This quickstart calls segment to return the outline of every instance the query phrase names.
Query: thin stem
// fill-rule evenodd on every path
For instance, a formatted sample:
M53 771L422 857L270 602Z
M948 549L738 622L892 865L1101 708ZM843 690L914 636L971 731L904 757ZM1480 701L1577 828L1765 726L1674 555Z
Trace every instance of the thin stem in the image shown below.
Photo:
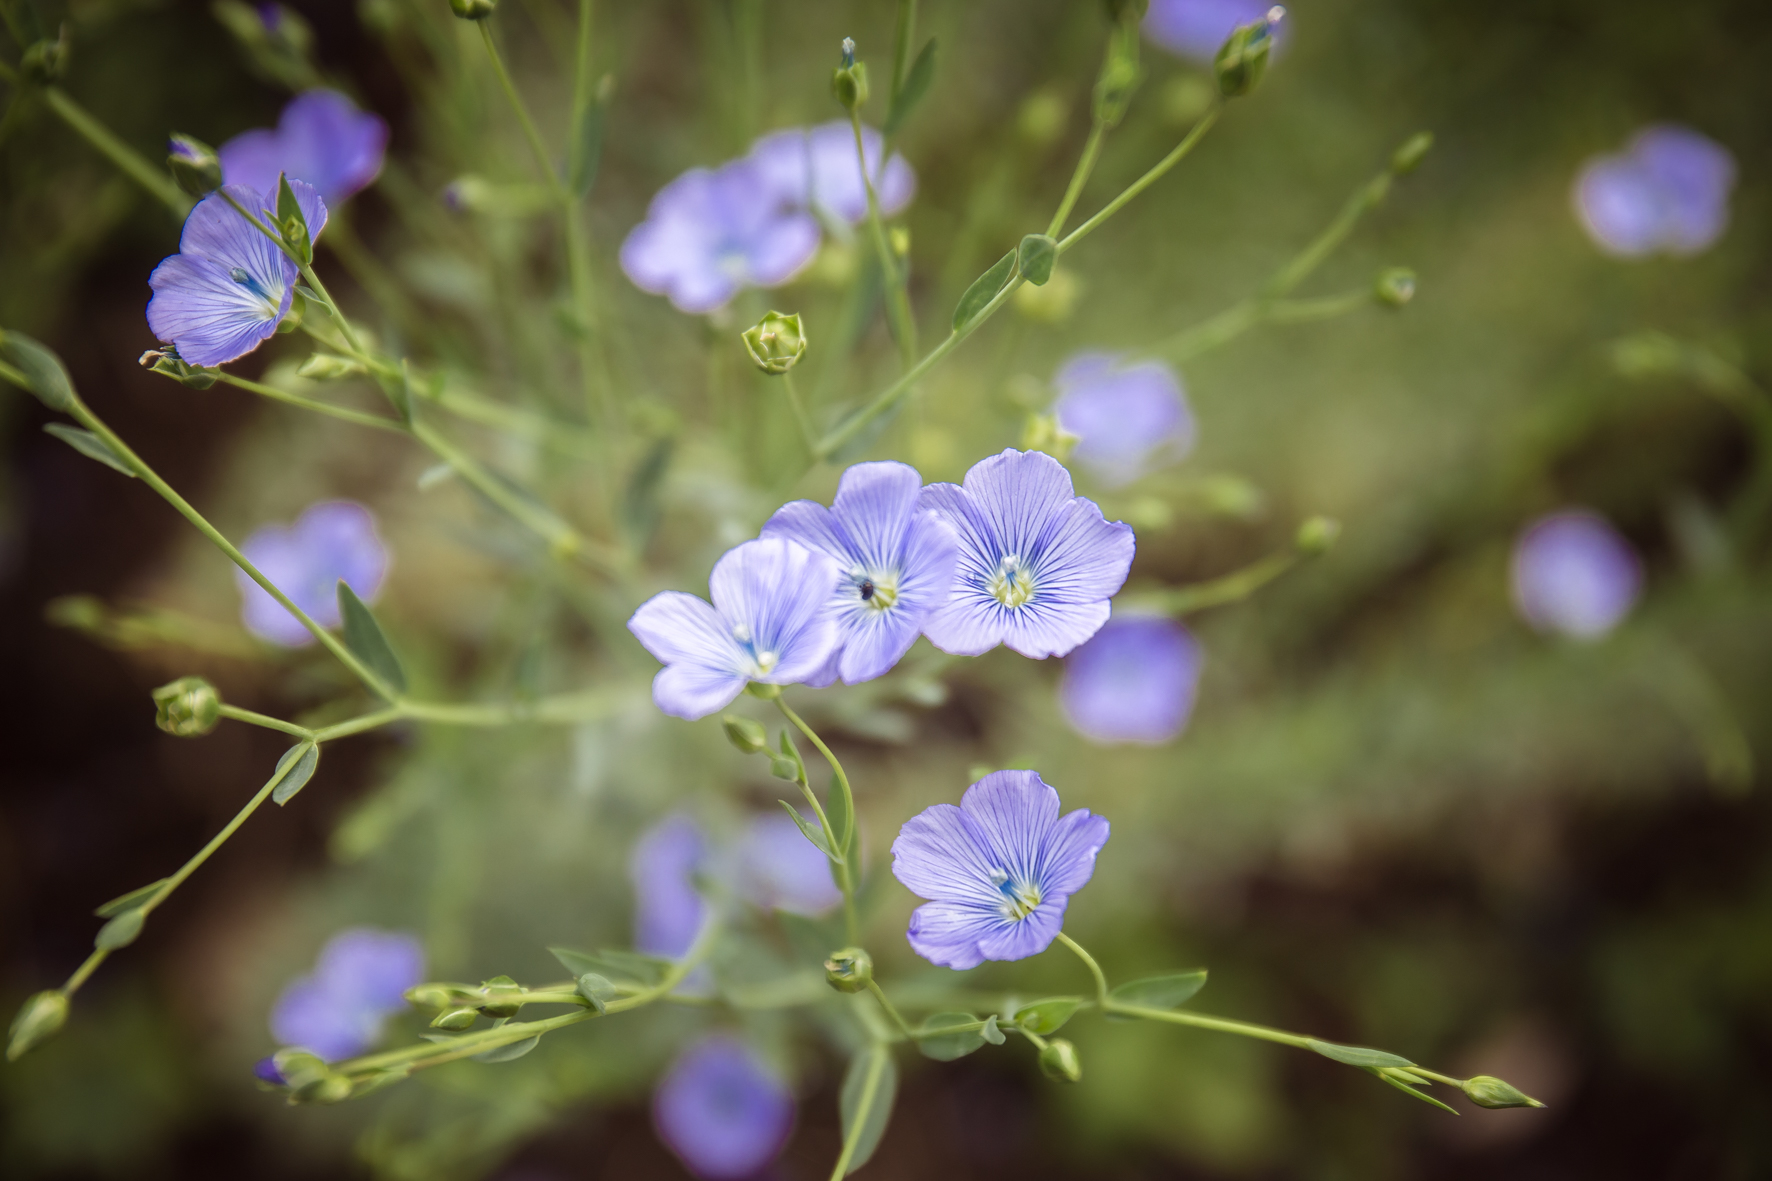
M907 1040L915 1040L916 1034L886 995L877 981L870 978L867 987L891 1020Z
M1210 1016L1177 1009L1156 1009L1110 1001L1104 1006L1104 1011L1134 1017L1210 1029L1306 1049L1310 1048L1311 1038L1265 1026Z
M867 200L870 231L882 270L889 312L903 367L909 371L915 364L917 346L915 322L908 298L908 260L899 260L893 254L886 234L873 179L868 170L859 112L853 107L850 112L853 135ZM883 150L881 168L885 159Z
M1091 954L1061 930L1057 934L1057 939L1078 956L1088 968L1095 980L1098 1002L1105 1010L1109 1003L1109 990L1107 981L1102 969Z
M868 1051L870 1058L857 1108L857 1117L844 1140L841 1152L831 1175L831 1181L842 1181L849 1171L849 1164L855 1153L861 1136L869 1122L868 1118L889 1058L889 1049L883 1042L873 1042Z
M166 173L157 169L102 124L57 86L48 86L43 91L47 103L65 123L163 205L181 222L195 204Z
M817 437L798 390L791 371L785 371L780 375L793 413L809 451L814 451L817 446Z
M315 732L297 724L224 703L220 707L220 716L252 725L285 733L306 740L316 740Z
M1215 100L1178 145L1165 157L1095 214L1058 243L1057 250L1061 254L1072 248L1132 200L1157 181L1188 155L1215 123L1223 110L1222 100Z
M588 237L582 221L579 201L566 185L561 185L569 280L581 324L578 347L586 415L594 419L601 413L606 428L611 426L608 399L612 386L603 370L590 264ZM572 143L570 157L575 160L584 149L584 128L578 120L591 118L595 83L592 77L593 0L580 0L574 69ZM602 375L603 399L597 397L598 375Z
M1302 557L1295 549L1269 555L1240 570L1211 581L1152 592L1137 592L1124 596L1119 603L1122 608L1132 610L1154 610L1177 616L1241 601L1294 566Z
M823 741L778 693L774 700L782 713L821 753L829 765L845 806L845 831L840 834L833 831L824 811L802 777L802 784L818 815L821 823L840 856L832 861L838 872L838 884L843 895L846 931L849 942L853 944L859 940L859 918L854 895L858 884L858 867L852 865L851 853L858 845L855 836L857 821L854 797L848 778L840 762Z
M839 839L839 848L846 853L853 839L856 819L853 793L847 776L840 762L824 742L796 712L779 695L775 700L781 712L819 751L831 768L845 804L846 820L845 832L836 835Z
M1092 128L1063 198L1046 231L1047 236L1056 238L1073 210L1087 181L1091 175L1109 127L1103 119L1096 117L1093 122Z
M520 95L515 87L494 41L489 22L482 20L477 23L498 81L518 119L540 170L557 191L565 192L560 177L551 161L547 148Z
M222 371L217 378L222 382L269 399L308 410L362 426L399 433L408 433L405 425L397 420L382 416L338 406L262 383L238 377Z
M917 0L898 0L894 42L893 65L889 95L890 105L895 107L902 90L911 64L910 52L914 37L917 12Z
M1294 289L1320 265L1350 234L1363 214L1378 205L1389 191L1393 175L1388 168L1364 185L1351 196L1328 227L1299 254L1271 278L1262 291L1263 296L1273 298L1287 294Z

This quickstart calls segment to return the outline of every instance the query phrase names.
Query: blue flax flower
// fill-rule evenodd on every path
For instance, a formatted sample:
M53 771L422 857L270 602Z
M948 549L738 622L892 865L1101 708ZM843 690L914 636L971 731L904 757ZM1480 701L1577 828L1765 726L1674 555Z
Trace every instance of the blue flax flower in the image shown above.
M738 851L737 873L743 895L762 910L777 909L815 917L833 908L842 896L832 880L830 862L808 841L790 817L777 811L756 817L748 824Z
M1054 408L1060 427L1080 439L1071 455L1105 485L1115 488L1131 482L1159 463L1180 461L1192 450L1195 439L1195 423L1179 378L1169 366L1154 360L1121 365L1112 353L1086 352L1073 356L1058 370L1053 379L1059 395Z
M388 554L378 535L372 514L364 506L348 501L324 501L308 507L292 526L266 525L250 535L241 548L246 557L289 598L319 624L330 629L341 624L336 587L341 579L366 603L374 600L382 587L389 564ZM241 569L234 572L242 595L242 620L250 632L272 643L293 648L314 642L306 628Z
M636 843L628 865L635 895L635 947L642 953L677 960L689 950L705 921L707 908L695 881L704 871L708 855L708 846L699 826L688 816L677 812L652 827Z
M1109 821L1082 808L1060 817L1058 793L1031 770L1005 770L989 774L966 790L960 805L936 804L908 821L892 846L894 874L903 885L928 901L914 912L906 935L913 949L931 962L958 970L973 968L985 960L1020 960L1045 950L1060 931L1068 898L1091 879L1097 853L1109 838Z
M1202 64L1211 64L1218 51L1236 28L1263 20L1271 9L1271 0L1151 0L1142 25L1144 34L1163 49ZM1274 28L1275 35L1280 36L1281 25Z
M794 1124L795 1100L785 1081L744 1042L728 1034L711 1034L683 1051L659 1084L653 1099L653 1116L658 1135L695 1176L712 1181L752 1177L774 1160L787 1140Z
M743 287L773 287L788 281L813 259L821 239L818 224L809 214L791 207L751 161L739 159L714 170L693 168L664 187L653 198L645 220L630 232L620 248L620 265L631 280L645 292L666 295L679 310L691 313L711 312L723 306Z
M825 670L806 680L813 685L828 685L840 675L846 684L866 681L888 672L914 643L930 613L947 602L955 568L958 542L953 527L935 511L918 509L922 477L906 464L887 461L853 465L843 473L830 509L811 501L795 501L780 508L763 527L762 536L788 539L833 558L842 573L834 591L834 609L841 631L840 647Z
M1586 164L1576 180L1573 195L1576 214L1589 235L1605 252L1622 257L1640 257L1659 252L1675 255L1696 254L1711 245L1723 232L1729 221L1729 197L1737 173L1733 157L1724 147L1688 128L1665 124L1649 126L1637 134L1622 153L1597 157Z
M334 936L322 950L313 973L291 982L278 997L270 1016L270 1029L279 1045L300 1047L329 1062L362 1054L379 1040L385 1018L406 1008L403 993L423 979L425 959L421 943L410 934L353 927Z
M831 607L840 570L832 559L786 539L767 538L744 543L723 554L710 575L711 603L684 592L664 591L642 604L628 622L629 629L664 666L653 681L653 697L660 710L693 721L724 708L752 681L777 685L800 683L822 670L839 643L838 625Z
M290 306L298 267L263 233L229 203L223 193L233 197L243 209L264 213L266 224L274 227L275 188L268 199L255 189L231 184L205 198L190 212L181 235L179 253L162 261L149 278L152 295L147 310L148 324L159 340L175 345L181 358L195 366L217 366L247 354L272 334ZM317 238L327 219L326 205L312 187L300 181L290 182L307 222L311 238Z
M769 187L789 206L816 211L826 223L857 224L868 216L868 203L852 125L842 118L811 128L786 129L765 135L754 143L748 158L757 166ZM892 216L907 206L915 194L917 177L903 156L895 153L881 166L884 138L877 129L862 127L862 140L868 169L883 216Z
M1640 593L1643 577L1642 565L1631 547L1602 516L1585 510L1565 510L1537 519L1520 535L1513 552L1511 576L1513 600L1519 613L1534 629L1589 640L1605 636L1628 614Z
M1111 619L1096 635L1069 655L1060 687L1060 703L1069 722L1086 737L1096 742L1161 744L1175 737L1185 726L1193 708L1203 659L1199 644L1184 626L1164 618Z
M237 135L222 145L218 152L225 184L242 185L262 193L276 193L279 174L312 185L328 205L335 206L369 185L381 172L388 135L388 124L375 114L360 111L348 97L334 90L316 89L299 94L284 107L276 129L257 129Z
M1001 643L1032 659L1065 654L1092 636L1110 616L1109 600L1125 582L1136 545L1131 528L1123 523L1106 523L1094 502L1074 496L1070 474L1058 461L1042 452L1006 450L971 467L962 485L936 484L926 487L919 505L943 513L959 534L959 560L951 597L925 622L924 633L939 649L961 655L978 655Z

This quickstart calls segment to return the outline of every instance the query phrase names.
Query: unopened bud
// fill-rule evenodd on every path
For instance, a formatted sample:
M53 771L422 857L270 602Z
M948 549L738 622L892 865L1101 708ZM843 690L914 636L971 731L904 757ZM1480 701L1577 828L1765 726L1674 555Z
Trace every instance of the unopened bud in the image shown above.
M1379 302L1392 307L1402 307L1414 298L1416 287L1416 277L1414 272L1407 268L1388 268L1379 274L1374 283L1374 296Z
M1502 1079L1492 1076L1476 1076L1463 1082L1461 1086L1466 1096L1473 1102L1485 1108L1544 1107L1543 1103L1526 1095Z
M723 715L722 725L727 738L735 748L746 754L757 754L767 749L767 732L764 726L754 720L734 715Z
M1039 1056L1039 1067L1046 1076L1057 1081L1074 1083L1080 1081L1081 1073L1080 1059L1073 1044L1066 1039L1052 1038L1041 1050Z
M10 1027L6 1056L7 1061L15 1061L36 1045L54 1035L65 1023L69 1008L69 999L61 990L47 990L32 995L21 1006Z
M1407 174L1417 168L1434 143L1433 133L1423 131L1415 134L1396 150L1391 161L1391 171L1397 175Z
M139 358L139 364L146 368L179 381L189 388L201 390L209 388L218 380L219 370L192 366L179 357L174 346L168 345L161 349L145 351Z
M410 988L404 992L403 997L410 1004L419 1008L439 1010L448 1009L454 1002L455 992L442 984L425 983Z
M291 1096L291 1102L329 1104L341 1102L350 1097L353 1087L352 1081L345 1075L328 1072L315 1080L294 1090Z
M479 1015L480 1010L470 1007L447 1009L440 1012L430 1023L431 1027L451 1031L459 1031L467 1029L472 1026Z
M1066 430L1060 425L1056 413L1029 414L1020 441L1020 449L1041 451L1061 461L1065 461L1080 440L1080 436Z
M1258 85L1266 69L1271 48L1274 29L1285 14L1283 7L1277 5L1270 9L1263 19L1236 29L1222 46L1214 60L1214 70L1221 94L1228 98L1247 95Z
M486 19L494 14L497 6L497 0L450 0L450 7L455 16L463 20L478 21Z
M179 737L197 737L209 733L218 722L221 700L214 686L202 678L192 676L182 678L153 690L152 697L156 706L156 726L162 730Z
M839 104L847 110L854 111L866 103L869 93L865 63L855 60L855 41L851 38L845 38L842 43L843 56L841 65L833 71L832 84L833 94Z
M324 353L313 353L295 369L296 376L310 380L320 381L333 380L363 374L367 368L359 361Z
M175 133L169 138L167 163L173 177L183 191L199 199L222 185L222 172L220 162L213 148L191 136Z
M744 345L751 359L765 374L782 375L799 362L808 347L799 313L789 315L771 311L757 324L742 334Z
M61 29L56 40L41 40L30 46L20 58L19 69L26 79L38 85L50 85L59 80L66 71L70 48L65 25Z
M1300 552L1312 555L1321 554L1329 550L1338 538L1342 527L1338 520L1322 516L1316 516L1308 519L1301 524L1295 537L1295 545Z
M840 992L855 993L866 989L872 978L873 967L871 958L865 950L852 947L834 952L824 963L827 982Z

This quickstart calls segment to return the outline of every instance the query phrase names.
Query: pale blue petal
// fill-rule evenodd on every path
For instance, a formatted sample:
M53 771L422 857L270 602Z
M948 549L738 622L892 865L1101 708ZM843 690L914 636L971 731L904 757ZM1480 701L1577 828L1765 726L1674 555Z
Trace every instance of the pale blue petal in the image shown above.
M685 592L665 591L654 596L638 608L627 624L629 629L654 657L667 664L686 663L735 675L740 673L744 656L721 617L705 600Z
M1040 859L1040 850L1047 831L1058 817L1060 805L1057 791L1043 782L1036 772L1028 770L1003 770L989 774L968 788L962 797L961 808L973 822L976 836L984 846L987 862L1023 876L1032 877Z
M922 482L919 473L909 465L892 461L853 464L842 474L830 514L840 523L852 558L874 566L896 562L907 526L917 506Z
M978 952L986 959L997 961L1011 961L1024 959L1044 951L1054 941L1062 925L1069 898L1062 895L1048 895L1033 912L1020 921L1000 923L981 932L978 941Z
M751 674L755 679L774 684L794 684L822 668L841 639L832 611L832 593L840 573L833 559L785 539L766 538L737 545L717 562L710 577L710 592L716 609L733 635L741 627L749 632L757 657L769 666Z
M979 966L986 958L980 948L980 943L991 936L1001 925L1002 920L993 909L973 904L941 900L926 903L915 910L907 928L907 938L913 950L932 963L956 970L965 970Z
M990 898L994 907L997 889L990 876L997 865L974 823L961 808L948 804L935 804L907 821L892 845L893 875L914 893L927 899L976 902Z
M1104 599L1085 603L1047 602L1027 605L1018 611L1003 613L1005 617L1002 642L1007 647L1033 660L1065 656L1093 636L1108 620L1111 614L1110 603Z
M222 265L198 255L178 254L165 259L150 276L149 284L153 293L147 308L147 322L157 339L175 345L182 359L199 366L222 365L250 352L274 333L278 322L290 305L293 289L281 280L268 294L276 295L273 301L235 280Z
M1097 854L1110 837L1111 827L1107 819L1093 814L1087 809L1078 809L1060 818L1050 826L1043 836L1033 874L1048 899L1067 896L1081 889L1092 877Z

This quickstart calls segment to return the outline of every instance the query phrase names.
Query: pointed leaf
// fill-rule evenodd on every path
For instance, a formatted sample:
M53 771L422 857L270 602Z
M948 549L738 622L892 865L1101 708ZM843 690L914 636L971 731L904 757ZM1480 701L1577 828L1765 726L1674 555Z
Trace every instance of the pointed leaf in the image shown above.
M319 757L319 746L311 741L304 741L291 748L281 757L273 778L278 782L272 793L272 801L281 807L306 785L313 776Z
M1035 1002L1017 1009L1014 1014L1015 1023L1022 1028L1039 1035L1047 1035L1055 1032L1066 1023L1081 1005L1081 997L1054 997Z
M99 436L90 431L58 423L44 425L45 432L67 443L82 454L132 478L136 475Z
M1003 1045L1007 1039L998 1026L998 1014L991 1014L986 1019L984 1027L980 1032L985 1041L993 1045Z
M845 855L844 860L851 860L859 842L858 826L850 822L849 805L833 777L828 790L825 812L836 842L840 842ZM845 843L842 836L848 827L848 839Z
M597 955L617 976L624 976L646 985L656 985L672 965L672 961L623 949L601 949ZM609 975L610 971L596 970L605 975Z
M614 88L614 78L606 74L580 101L573 113L568 154L568 186L573 195L582 200L594 185L598 172L604 132L605 113Z
M836 855L827 841L824 833L816 826L808 822L800 812L786 800L779 800L781 804L794 821L802 833L818 850L833 860L837 860Z
M1028 234L1022 240L1017 251L1017 266L1028 282L1036 286L1043 286L1050 278L1057 259L1057 242L1046 234Z
M95 938L95 947L102 950L115 950L133 943L143 928L146 916L142 909L136 907L124 911L109 920L100 930Z
M163 878L149 884L124 894L105 903L94 910L95 917L110 918L125 911L139 907L169 879Z
M1109 992L1110 1001L1146 1009L1165 1010L1179 1007L1198 993L1207 981L1208 973L1203 969L1190 972L1145 978L1120 985ZM1119 1020L1131 1019L1122 1015Z
M853 1058L846 1072L840 1095L840 1111L844 1146L852 1146L846 1172L853 1173L868 1161L877 1147L888 1122L897 1087L897 1071L887 1045L876 1043L863 1050Z
M902 85L890 105L888 116L883 126L883 135L890 138L898 132L928 90L935 71L936 51L936 39L932 38L925 45L906 74Z
M661 977L665 962L651 957L619 951L606 951L594 954L561 947L549 947L549 951L576 979L591 973L612 981L620 980L643 986L656 983Z
M1373 1071L1377 1076L1390 1085L1417 1099L1430 1104L1455 1115L1460 1113L1445 1103L1413 1085L1406 1084L1393 1076L1377 1071Z
M945 1012L935 1014L925 1019L918 1033L917 1047L925 1056L940 1061L952 1061L974 1052L982 1047L986 1040L982 1032L979 1019L972 1014L963 1012Z
M304 265L312 261L312 234L300 205L293 192L287 174L280 174L276 204L277 229L285 246Z
M536 1048L540 1040L540 1034L532 1037L471 1056L474 1061L485 1063L500 1063L514 1060L527 1054Z
M24 387L52 410L70 413L76 399L72 384L65 367L54 352L24 333L0 330L0 360L19 372L25 380Z
M952 322L955 331L960 331L967 327L996 296L1010 279L1016 260L1016 250L1011 250L970 285L959 301Z
M605 1012L609 1002L617 998L619 994L615 986L607 977L595 972L588 972L578 977L576 984L577 990L593 1007L600 1014Z
M1369 1069L1388 1067L1406 1067L1414 1065L1410 1060L1394 1054L1379 1050L1363 1047L1341 1045L1310 1039L1307 1043L1308 1048L1324 1056L1343 1063Z
M342 578L336 586L346 646L396 694L405 693L407 686L405 673L372 612Z

